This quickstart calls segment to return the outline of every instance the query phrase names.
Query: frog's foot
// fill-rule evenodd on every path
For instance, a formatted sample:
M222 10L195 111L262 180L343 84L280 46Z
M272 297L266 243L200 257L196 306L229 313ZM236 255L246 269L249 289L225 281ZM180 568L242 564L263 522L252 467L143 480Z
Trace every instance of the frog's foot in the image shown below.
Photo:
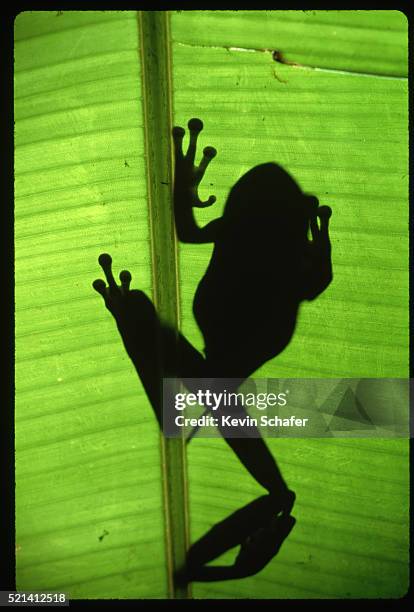
M197 118L191 118L188 123L188 127L190 135L188 148L186 154L183 153L182 144L185 131L182 127L178 126L173 128L172 133L174 144L176 167L176 173L177 183L184 182L191 191L192 206L197 207L206 207L212 205L216 200L215 196L211 196L205 201L201 201L198 195L198 187L211 160L215 157L217 153L216 149L210 146L205 147L203 151L203 156L198 166L194 165L196 153L198 136L203 128L203 122Z
M101 279L98 279L93 282L93 287L104 299L106 307L116 316L121 313L125 306L130 293L130 289L131 275L129 271L124 270L119 274L120 286L117 285L112 272L112 257L108 254L104 253L99 256L98 261L104 272L108 285Z
M293 528L296 522L295 518L285 513L279 516L274 517L269 521L267 525L258 529L254 532L241 544L240 549L235 561L235 567L245 576L253 575L263 569L279 551L282 544Z

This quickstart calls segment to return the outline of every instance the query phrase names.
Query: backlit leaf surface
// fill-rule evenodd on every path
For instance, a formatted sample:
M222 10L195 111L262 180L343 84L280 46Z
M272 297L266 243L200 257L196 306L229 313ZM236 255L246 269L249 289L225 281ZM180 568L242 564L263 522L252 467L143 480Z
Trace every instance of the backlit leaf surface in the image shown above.
M151 294L151 265L137 14L129 11L21 12L15 23L16 219L16 516L17 584L20 590L62 590L74 598L164 598L168 596L165 526L159 432L146 396L125 353L111 317L90 286L98 275L97 256L110 251L116 272L127 267L132 272L134 285ZM199 192L218 196L214 207L196 213L200 224L220 215L230 186L253 165L271 160L281 164L305 190L332 207L333 283L315 302L303 304L293 341L279 358L262 366L257 377L404 377L408 375L407 35L405 15L397 11L178 11L171 14L174 122L182 126L194 115L205 122L200 144L219 149ZM277 557L258 575L238 581L192 585L194 598L400 597L408 587L408 442L403 440L329 439L268 441L288 483L297 492L296 526ZM263 493L220 439L194 440L188 451L191 536L193 542L217 521ZM211 245L181 245L179 279L183 333L201 350L202 340L191 313L192 297L211 255ZM298 66L274 61L271 50L277 50ZM234 550L222 560L231 563Z

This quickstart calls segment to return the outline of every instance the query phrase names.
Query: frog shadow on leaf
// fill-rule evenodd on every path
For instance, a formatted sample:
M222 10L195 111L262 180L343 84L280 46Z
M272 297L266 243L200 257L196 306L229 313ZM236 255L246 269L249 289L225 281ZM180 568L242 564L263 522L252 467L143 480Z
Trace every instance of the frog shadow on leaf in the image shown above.
M214 243L213 252L206 271L199 283L193 300L193 314L205 340L203 353L197 350L179 331L172 328L160 319L152 302L142 291L130 289L131 275L127 270L120 273L120 286L116 283L111 270L112 259L107 253L98 257L108 285L101 279L94 281L93 286L103 296L106 306L115 319L126 349L143 384L161 428L163 424L162 405L162 377L180 379L191 390L192 379L208 379L208 385L218 390L222 379L232 380L235 392L240 384L266 362L280 354L292 339L301 302L315 299L332 282L331 248L329 234L330 207L320 205L315 196L303 193L293 178L279 165L272 162L258 165L243 175L230 190L222 216L201 227L195 221L193 208L213 205L216 199L211 195L205 202L199 199L198 186L216 150L205 146L200 164L195 165L197 139L204 125L198 118L188 122L189 140L187 151L183 152L184 128L173 128L175 159L174 190L174 212L177 238L184 243ZM206 535L190 547L186 565L178 570L175 579L183 584L193 580L224 580L252 575L264 567L275 555L296 522L290 513L296 496L287 486L274 459L258 431L240 431L240 437L233 437L224 425L219 428L224 439L242 464L267 493L240 509L212 527ZM206 565L227 550L239 545L240 549L233 566L210 566ZM227 409L220 407L216 415L224 414ZM244 411L243 406L236 406L239 413Z

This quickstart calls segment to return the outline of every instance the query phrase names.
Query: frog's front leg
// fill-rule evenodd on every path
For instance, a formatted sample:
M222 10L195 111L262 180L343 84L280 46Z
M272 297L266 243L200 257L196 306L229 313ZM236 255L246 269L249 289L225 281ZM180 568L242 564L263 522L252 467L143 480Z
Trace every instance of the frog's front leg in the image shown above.
M185 130L179 126L174 127L172 132L174 145L175 166L174 177L174 211L177 236L182 242L193 243L207 243L215 241L221 224L220 219L215 219L201 229L197 224L193 212L193 208L204 208L212 205L216 200L215 196L211 196L205 201L201 201L198 195L198 188L208 166L210 162L216 155L216 150L212 147L204 147L203 156L198 166L195 163L198 136L204 127L201 119L193 118L188 122L189 136L189 145L186 153L183 152L182 145Z

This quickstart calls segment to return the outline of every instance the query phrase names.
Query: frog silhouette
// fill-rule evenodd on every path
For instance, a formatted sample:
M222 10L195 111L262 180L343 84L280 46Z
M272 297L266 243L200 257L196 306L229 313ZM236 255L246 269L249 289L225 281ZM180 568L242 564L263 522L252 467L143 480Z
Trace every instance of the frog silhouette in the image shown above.
M108 285L99 278L92 285L103 297L107 308L114 317L126 349L142 382L161 428L163 424L161 377L179 378L191 389L191 379L204 379L217 390L222 379L233 380L234 390L263 364L281 353L292 339L301 302L314 299L326 289L332 280L331 247L329 235L330 207L320 205L316 196L303 193L293 178L278 164L271 162L258 165L243 175L230 190L222 215L201 228L196 222L193 209L214 205L215 197L200 201L198 188L208 166L217 153L213 147L205 147L199 164L195 165L198 137L203 128L202 120L193 118L188 122L189 140L187 151L183 152L184 128L175 126L172 131L175 157L174 190L174 213L177 236L184 243L214 243L213 252L206 271L199 283L193 300L193 314L205 340L202 354L179 332L160 319L152 302L141 290L130 290L131 274L125 270L120 273L120 286L116 283L111 269L112 259L107 253L98 257ZM296 494L289 489L271 453L257 430L249 426L249 431L240 431L240 437L231 436L225 427L219 427L224 439L253 477L268 493L235 512L213 528L189 549L186 566L177 571L176 580L184 583L194 580L221 580L248 576L261 570L279 550L282 543L294 526L296 520L290 515ZM237 544L241 547L233 566L210 566L206 564ZM239 413L244 411L243 406L236 406Z

